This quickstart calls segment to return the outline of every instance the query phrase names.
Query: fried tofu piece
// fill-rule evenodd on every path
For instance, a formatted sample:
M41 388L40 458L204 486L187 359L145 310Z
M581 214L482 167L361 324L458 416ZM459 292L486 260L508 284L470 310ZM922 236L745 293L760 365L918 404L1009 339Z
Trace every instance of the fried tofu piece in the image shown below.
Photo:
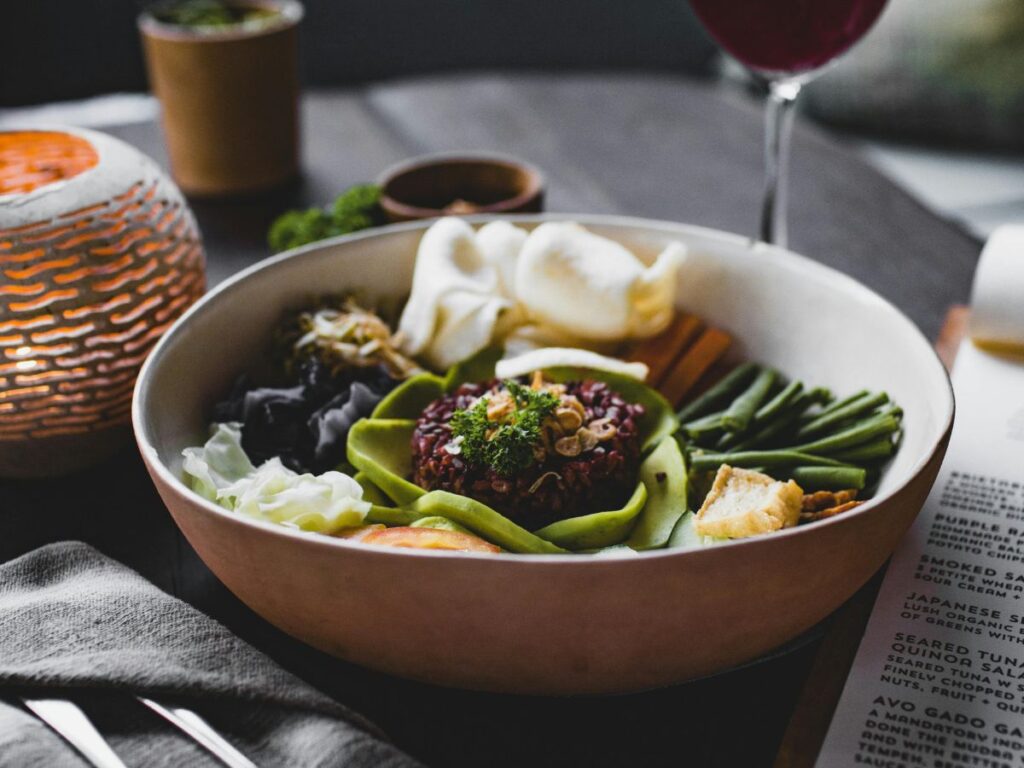
M818 491L813 493L805 494L802 500L802 511L806 513L811 512L816 512L848 503L856 499L857 489L847 489L849 490L831 491Z
M802 500L802 508L799 520L800 524L812 522L843 513L860 505L865 502L855 500L857 493L856 488L837 491L820 491L809 494L805 494Z
M695 518L695 527L698 534L706 536L740 538L768 533L797 524L801 511L803 491L793 480L784 483L759 472L723 465L719 469L712 486Z
M864 501L848 501L838 505L820 510L814 511L803 511L800 515L800 524L816 521L837 515L855 508L865 503Z

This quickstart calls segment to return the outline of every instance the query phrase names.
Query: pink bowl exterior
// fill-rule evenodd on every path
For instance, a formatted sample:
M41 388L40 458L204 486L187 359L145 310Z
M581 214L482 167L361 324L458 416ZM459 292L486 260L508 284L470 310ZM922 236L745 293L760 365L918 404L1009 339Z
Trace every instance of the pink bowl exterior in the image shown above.
M541 558L528 563L493 557L440 557L429 554L398 558L388 550L288 534L224 513L212 514L151 469L152 458L142 451L160 494L186 538L219 579L250 608L289 634L335 656L385 672L443 685L511 693L560 695L620 693L667 685L717 672L765 654L818 623L857 590L885 561L920 509L934 481L948 441L949 432L922 472L894 495L857 515L819 524L814 536L781 535L722 547L636 559L595 559L572 568Z
M193 359L185 325L211 323L229 335L235 322L260 322L290 273L302 285L310 274L325 279L324 266L336 263L328 243L253 267L219 295L211 295L163 339L144 369L135 396L134 421L142 455L162 497L185 536L214 574L249 607L284 631L328 653L381 671L443 685L511 693L563 695L619 693L663 686L722 671L770 652L818 623L862 586L890 555L920 509L933 484L949 440L953 406L947 378L922 337L904 317L898 321L903 345L913 343L915 365L927 367L914 413L932 412L930 427L918 419L915 448L907 455L900 481L857 510L816 524L715 547L684 551L665 550L621 558L463 554L376 548L313 534L302 534L219 509L186 490L170 465L182 445L195 444L200 416L195 404L212 402L250 352L251 339L239 336L223 349L239 359L226 364L215 346L203 357L209 369L198 379L179 375ZM363 263L392 251L394 239L416 233L422 225L399 225L365 237ZM896 310L845 277L828 277L863 307L890 318ZM822 281L823 267L786 257L791 275ZM702 237L746 248L740 239L690 228L699 258ZM679 225L613 219L612 226L677 231ZM771 296L757 288L750 314L769 311ZM899 395L906 406L920 388L904 375ZM267 305L254 306L242 283L266 290ZM695 302L719 274L711 268L690 296ZM889 328L883 323L866 336L862 349L873 349L875 335ZM864 333L863 329L813 329L807 334ZM215 321L214 301L231 310ZM897 367L903 358L890 354L882 365ZM347 249L359 235L336 241ZM182 402L192 413L179 416Z

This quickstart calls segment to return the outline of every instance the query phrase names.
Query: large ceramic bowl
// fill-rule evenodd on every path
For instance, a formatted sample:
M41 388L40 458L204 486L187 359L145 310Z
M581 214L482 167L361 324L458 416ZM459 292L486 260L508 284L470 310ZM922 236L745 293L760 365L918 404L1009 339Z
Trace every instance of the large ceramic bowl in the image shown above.
M134 424L142 455L170 513L204 562L247 605L284 631L330 654L383 671L445 685L509 692L557 694L622 692L675 683L740 664L776 648L819 622L849 597L883 564L922 506L942 460L953 418L953 398L947 375L926 339L901 312L853 279L800 256L731 235L677 224L599 216L574 216L576 220L650 258L670 240L679 239L691 249L679 284L679 305L736 335L740 355L770 363L793 376L846 393L863 388L886 390L905 410L903 443L873 499L856 510L816 524L696 551L654 551L623 559L565 555L535 556L449 553L377 548L295 531L228 512L192 493L180 479L181 449L204 441L210 409L241 371L258 367L279 314L318 293L356 290L377 296L400 297L409 290L416 247L427 222L398 225L332 240L263 261L222 284L192 308L161 340L141 372L134 403ZM563 216L530 216L517 219L524 227Z

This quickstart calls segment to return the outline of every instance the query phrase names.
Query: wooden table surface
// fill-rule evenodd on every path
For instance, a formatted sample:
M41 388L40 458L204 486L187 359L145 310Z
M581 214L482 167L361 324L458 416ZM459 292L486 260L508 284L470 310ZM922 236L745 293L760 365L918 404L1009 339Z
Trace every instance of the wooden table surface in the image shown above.
M633 75L519 76L482 75L396 82L363 89L308 94L303 105L305 176L295 187L260 199L231 202L192 201L207 245L211 283L267 255L263 236L272 217L291 205L325 203L349 184L375 178L387 165L419 153L463 149L498 150L528 159L547 172L549 210L619 213L688 222L746 233L755 231L761 180L761 118L758 105L743 97L677 78ZM814 656L815 640L773 659L713 678L642 694L609 698L551 699L501 696L440 689L384 676L337 661L293 641L249 612L209 573L176 530L147 478L133 445L112 460L79 475L49 481L0 481L0 562L51 541L79 538L133 567L160 586L220 620L288 668L377 722L402 747L431 766L621 765L770 766ZM795 135L790 231L792 248L855 276L904 309L931 339L937 335L947 306L966 301L979 244L932 214L834 141L803 125ZM146 123L108 129L164 163L166 159L157 125Z

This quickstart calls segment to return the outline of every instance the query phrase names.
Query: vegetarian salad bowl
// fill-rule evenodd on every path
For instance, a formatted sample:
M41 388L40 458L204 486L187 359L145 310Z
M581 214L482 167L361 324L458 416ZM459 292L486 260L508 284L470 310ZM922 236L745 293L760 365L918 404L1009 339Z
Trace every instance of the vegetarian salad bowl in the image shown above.
M133 408L134 428L145 463L175 521L205 563L244 603L284 631L330 654L382 671L448 686L527 694L600 694L642 690L712 674L768 653L818 623L854 593L886 560L924 503L945 452L955 410L948 377L928 342L902 313L853 279L788 251L707 229L631 218L549 215L404 223L330 240L268 259L227 280L194 306L159 342L140 373ZM699 325L714 330L704 347L732 339L728 357L696 369L672 350ZM402 315L388 326L389 307Z

